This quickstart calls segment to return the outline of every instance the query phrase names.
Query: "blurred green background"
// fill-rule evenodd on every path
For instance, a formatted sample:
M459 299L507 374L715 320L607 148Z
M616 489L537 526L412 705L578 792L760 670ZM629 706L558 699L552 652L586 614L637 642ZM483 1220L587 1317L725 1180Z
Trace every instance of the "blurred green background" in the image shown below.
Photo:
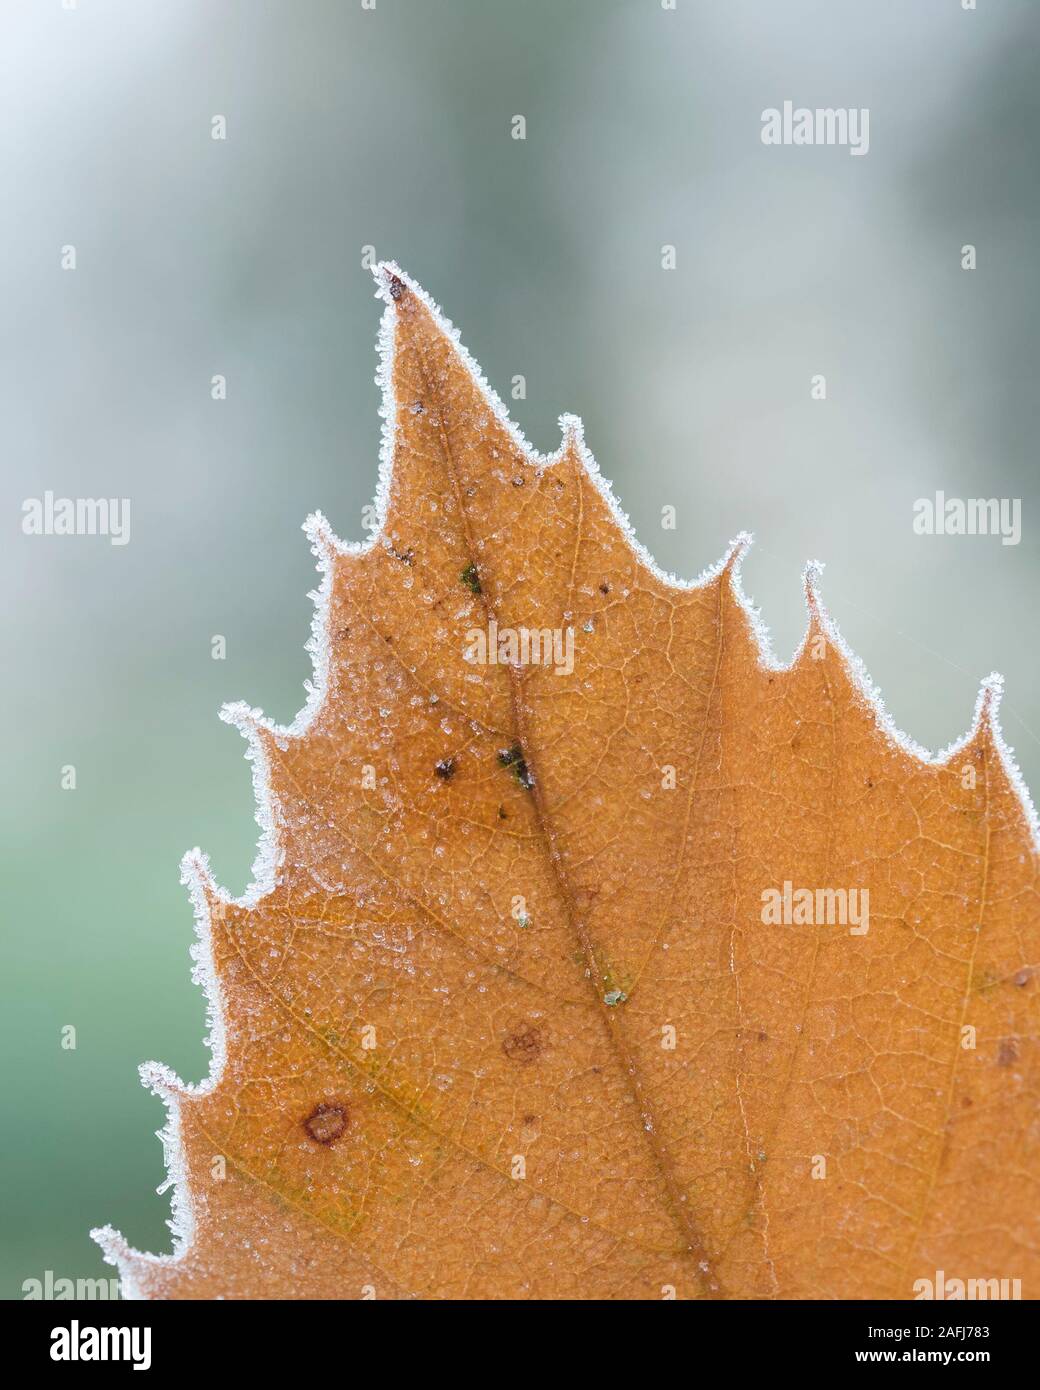
M398 259L443 306L501 394L523 373L528 395L513 411L539 449L556 447L558 414L573 409L643 540L665 568L693 577L745 526L759 534L744 574L786 659L803 631L800 569L810 555L825 561L824 598L904 730L936 748L967 727L979 679L995 667L1008 678L1003 724L1032 786L1040 786L1040 657L1036 646L1037 222L1040 211L1040 8L1031 0L834 0L588 0L318 0L4 0L0 8L0 341L0 431L5 639L2 1276L0 1294L18 1298L25 1278L108 1274L86 1231L110 1221L142 1249L168 1249L158 1104L137 1083L137 1063L156 1057L190 1080L206 1073L203 999L189 981L190 904L177 879L181 852L198 843L232 892L245 887L256 836L244 743L215 717L222 701L243 697L284 722L301 706L314 567L298 524L316 507L352 539L375 489L379 432L373 352L378 313L361 248ZM870 153L762 146L761 110L784 103L870 108ZM21 503L44 493L132 498L132 541L23 536ZM913 535L912 502L939 489L952 496L1022 498L1022 542ZM827 374L828 401L810 401L810 376ZM978 269L961 271L960 247L977 245ZM76 246L77 270L60 269L61 246ZM227 401L209 397L216 373L228 377ZM227 141L209 138L214 115L227 117ZM661 245L676 246L676 270L661 270ZM227 660L210 659L214 634L227 637ZM660 529L663 505L677 507L677 529ZM76 791L59 786L64 764L76 765ZM526 141L509 138L515 114L526 116ZM72 1024L78 1047L62 1050L61 1028Z

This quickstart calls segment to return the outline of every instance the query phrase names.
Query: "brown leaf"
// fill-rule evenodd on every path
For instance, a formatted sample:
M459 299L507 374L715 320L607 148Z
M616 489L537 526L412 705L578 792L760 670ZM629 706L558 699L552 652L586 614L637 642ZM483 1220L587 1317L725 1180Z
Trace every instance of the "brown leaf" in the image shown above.
M997 678L984 684L971 733L934 760L893 731L824 611L809 567L807 637L789 668L769 659L739 584L743 537L718 567L692 586L667 581L633 542L570 417L558 455L539 461L526 446L433 306L396 267L382 267L386 433L379 537L365 549L340 544L320 516L307 523L323 575L313 642L316 688L294 726L280 730L242 706L224 713L248 735L266 831L256 886L239 902L216 888L197 850L185 862L201 928L196 967L212 1003L214 1074L196 1089L152 1065L145 1078L169 1102L168 1147L178 1242L173 1258L137 1254L109 1229L97 1234L130 1288L150 1297L502 1298L911 1297L920 1278L1020 1278L1026 1298L1040 1287L1037 851L1027 800L996 730ZM508 645L542 629L560 642L552 665Z

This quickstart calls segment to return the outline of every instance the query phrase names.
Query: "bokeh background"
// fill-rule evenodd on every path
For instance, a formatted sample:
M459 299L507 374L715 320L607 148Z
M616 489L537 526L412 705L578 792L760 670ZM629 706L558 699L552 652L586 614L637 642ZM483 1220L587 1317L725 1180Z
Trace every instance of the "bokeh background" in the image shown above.
M558 414L573 409L643 540L665 568L692 578L745 526L758 534L744 574L786 659L804 628L800 570L809 556L825 560L824 598L904 730L936 749L966 729L980 678L996 667L1008 678L1003 723L1031 785L1040 786L1037 415L1040 5L1028 0L824 0L586 0L314 0L2 0L0 7L0 437L4 650L2 1060L1 1295L19 1298L25 1278L108 1274L86 1231L110 1221L142 1249L168 1249L158 1103L138 1085L137 1063L157 1057L191 1080L205 1074L203 999L189 981L190 905L177 880L181 852L199 843L234 893L245 887L256 834L244 743L215 717L221 702L242 697L284 722L301 706L314 565L298 524L317 507L353 539L375 488L379 431L373 349L379 311L361 248L398 259L446 309L503 397L518 372L528 383L514 416L539 449L556 447ZM783 103L870 108L870 152L762 146L761 111ZM132 541L23 536L22 502L44 493L132 498ZM951 496L1022 498L1023 540L914 536L912 502L939 489ZM829 399L810 400L810 376L823 372ZM977 245L978 269L961 270L962 244ZM211 400L210 378L227 376L227 401ZM76 246L77 270L60 269L61 246ZM227 141L209 138L214 115L227 117ZM676 246L676 270L661 270L661 245ZM210 659L213 635L227 638L227 660ZM76 765L76 791L59 786L64 764ZM661 530L663 505L677 508L677 529ZM77 1050L61 1049L66 1024L77 1028ZM509 135L516 114L526 117L526 141Z

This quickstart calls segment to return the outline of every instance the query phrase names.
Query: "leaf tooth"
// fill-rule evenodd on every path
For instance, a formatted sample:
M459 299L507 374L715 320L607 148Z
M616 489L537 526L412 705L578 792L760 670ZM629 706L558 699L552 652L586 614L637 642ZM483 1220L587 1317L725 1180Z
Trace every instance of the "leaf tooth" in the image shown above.
M133 1251L124 1236L111 1225L92 1228L89 1233L90 1237L101 1249L105 1262L119 1269L121 1275L137 1252ZM123 1298L127 1297L124 1291Z
M302 525L302 529L307 537L316 556L326 564L333 562L340 549L340 545L330 523L320 510L308 515Z
M728 578L731 584L735 584L738 580L743 560L754 541L754 534L744 529L734 537L726 551L719 567L719 572Z
M985 730L998 741L1000 740L999 711L1004 691L1004 678L999 672L992 672L980 683L973 723L973 731Z
M821 593L821 580L825 564L819 560L811 559L806 562L803 572L803 585L806 603L811 619L815 617L821 619L824 612Z
M155 1061L150 1061L141 1064L137 1070L143 1086L161 1099L167 1102L191 1094L194 1088L179 1078L175 1072L165 1064Z
M210 905L220 897L220 892L213 876L208 857L198 846L184 853L181 862L181 883L188 887L193 899L198 907L200 897Z
M562 414L559 418L559 427L561 431L561 442L560 447L553 459L555 461L572 453L581 459L585 451L584 438L584 425L580 416L569 412Z
M1035 837L1040 829L1040 823L1028 789L1023 779L1012 750L1005 741L999 716L1004 689L1004 679L1000 673L992 672L980 682L971 729L962 743L953 745L946 755L947 762L959 747L974 745L986 753L987 776L1003 774L1008 785L1020 800Z
M256 707L251 707L244 701L234 701L223 704L219 711L219 718L224 722L239 729L246 737L250 737L266 724L262 710Z

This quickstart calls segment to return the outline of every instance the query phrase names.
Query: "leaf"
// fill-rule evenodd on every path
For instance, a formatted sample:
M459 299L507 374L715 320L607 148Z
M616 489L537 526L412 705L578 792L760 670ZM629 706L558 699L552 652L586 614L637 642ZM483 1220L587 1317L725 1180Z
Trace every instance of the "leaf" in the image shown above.
M211 1004L212 1076L194 1088L152 1063L142 1074L170 1107L164 1139L174 1191L174 1256L140 1255L108 1228L96 1234L130 1290L146 1297L498 1298L913 1297L918 1279L1020 1279L1027 1298L1040 1286L1037 850L1033 812L997 729L998 677L984 682L970 734L937 758L898 735L821 604L816 565L807 570L808 633L789 668L777 665L739 583L746 536L691 586L665 578L633 540L571 417L556 456L533 456L434 306L399 270L381 266L384 429L380 535L366 548L340 544L319 515L306 523L322 576L311 647L317 676L304 712L285 730L240 705L223 713L248 736L263 831L255 885L237 902L216 887L198 850L184 861L199 923L196 970ZM562 642L556 665L478 662L491 622L506 636L547 629ZM817 921L802 922L805 889Z

